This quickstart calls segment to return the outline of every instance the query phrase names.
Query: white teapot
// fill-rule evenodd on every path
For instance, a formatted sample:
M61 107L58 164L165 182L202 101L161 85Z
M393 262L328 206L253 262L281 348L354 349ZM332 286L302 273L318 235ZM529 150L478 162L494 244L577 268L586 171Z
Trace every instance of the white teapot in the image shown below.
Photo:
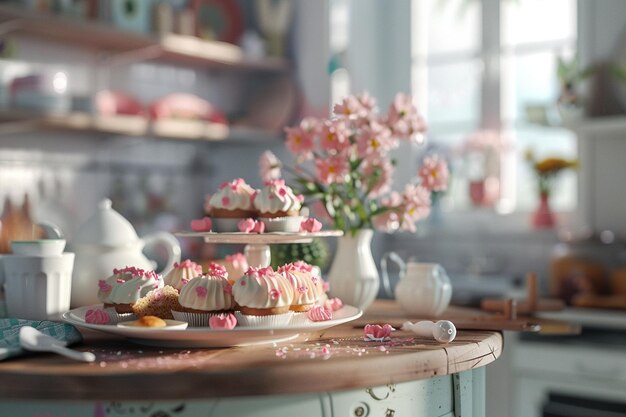
M140 239L130 222L112 208L112 203L108 198L99 203L96 211L79 229L71 243L71 248L75 253L75 262L72 280L71 303L72 307L84 306L98 303L98 281L111 275L114 268L121 268L127 266L132 266L148 270L155 270L155 263L145 257L142 251L145 246L160 244L166 249L168 258L163 271L169 271L175 263L180 261L181 251L178 240L168 232L157 232Z
M443 313L450 303L452 292L452 286L450 280L443 267L435 263L404 262L396 252L389 252L383 256L381 263L384 287L390 292L387 264L388 260L395 262L400 267L400 280L396 286L394 293L396 299L405 311L416 316L437 316Z

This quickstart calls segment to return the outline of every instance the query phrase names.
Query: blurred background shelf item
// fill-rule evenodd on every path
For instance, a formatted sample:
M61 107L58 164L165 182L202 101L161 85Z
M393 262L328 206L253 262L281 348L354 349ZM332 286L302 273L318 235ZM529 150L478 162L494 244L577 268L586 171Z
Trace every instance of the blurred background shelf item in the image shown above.
M0 110L0 135L20 132L42 130L52 130L81 133L108 134L143 137L151 137L155 139L171 139L213 141L233 140L245 142L279 142L282 138L282 133L273 131L240 126L230 127L224 124L190 120L177 120L177 119L150 121L141 116L120 115L108 116L96 116L85 113L76 112L64 114L40 113L22 110Z
M73 45L90 49L96 49L113 54L132 53L147 60L157 59L171 63L188 64L215 67L227 67L233 69L256 71L283 72L289 71L290 65L286 59L275 57L247 58L239 46L225 42L201 39L191 36L175 34L167 34L155 37L116 28L98 22L77 20L55 15L40 14L10 6L2 5L0 9L0 24L3 33L18 33L44 39L50 41Z

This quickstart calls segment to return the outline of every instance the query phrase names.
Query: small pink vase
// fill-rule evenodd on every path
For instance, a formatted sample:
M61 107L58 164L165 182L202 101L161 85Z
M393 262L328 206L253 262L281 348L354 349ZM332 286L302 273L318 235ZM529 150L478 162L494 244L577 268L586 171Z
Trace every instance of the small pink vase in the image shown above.
M555 225L555 217L550 207L549 202L549 195L546 193L540 193L540 202L539 206L533 214L532 217L532 224L534 228L539 229L544 229L553 228Z

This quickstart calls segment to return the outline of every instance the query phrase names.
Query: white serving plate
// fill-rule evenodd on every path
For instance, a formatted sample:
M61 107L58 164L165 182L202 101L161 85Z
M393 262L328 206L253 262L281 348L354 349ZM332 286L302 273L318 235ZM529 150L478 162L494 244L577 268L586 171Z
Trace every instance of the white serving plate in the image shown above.
M267 327L237 327L231 330L216 330L208 328L164 329L156 328L152 329L131 327L119 327L115 325L102 325L86 323L84 319L86 310L103 307L100 305L83 307L68 311L62 315L63 320L76 326L100 331L124 337L135 343L152 346L181 348L186 347L223 347L242 346L280 342L291 340L296 338L302 333L322 330L355 320L362 315L362 311L356 307L344 305L341 309L333 312L333 319L328 321L310 323L271 328Z

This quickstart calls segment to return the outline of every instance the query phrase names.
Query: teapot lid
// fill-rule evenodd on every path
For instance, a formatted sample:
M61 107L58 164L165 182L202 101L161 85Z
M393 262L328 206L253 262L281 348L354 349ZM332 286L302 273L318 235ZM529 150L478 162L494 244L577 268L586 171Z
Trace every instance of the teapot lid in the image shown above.
M137 240L138 236L135 230L129 221L112 208L112 203L110 199L104 199L98 204L96 212L79 228L73 243L100 245L115 247L127 244Z

